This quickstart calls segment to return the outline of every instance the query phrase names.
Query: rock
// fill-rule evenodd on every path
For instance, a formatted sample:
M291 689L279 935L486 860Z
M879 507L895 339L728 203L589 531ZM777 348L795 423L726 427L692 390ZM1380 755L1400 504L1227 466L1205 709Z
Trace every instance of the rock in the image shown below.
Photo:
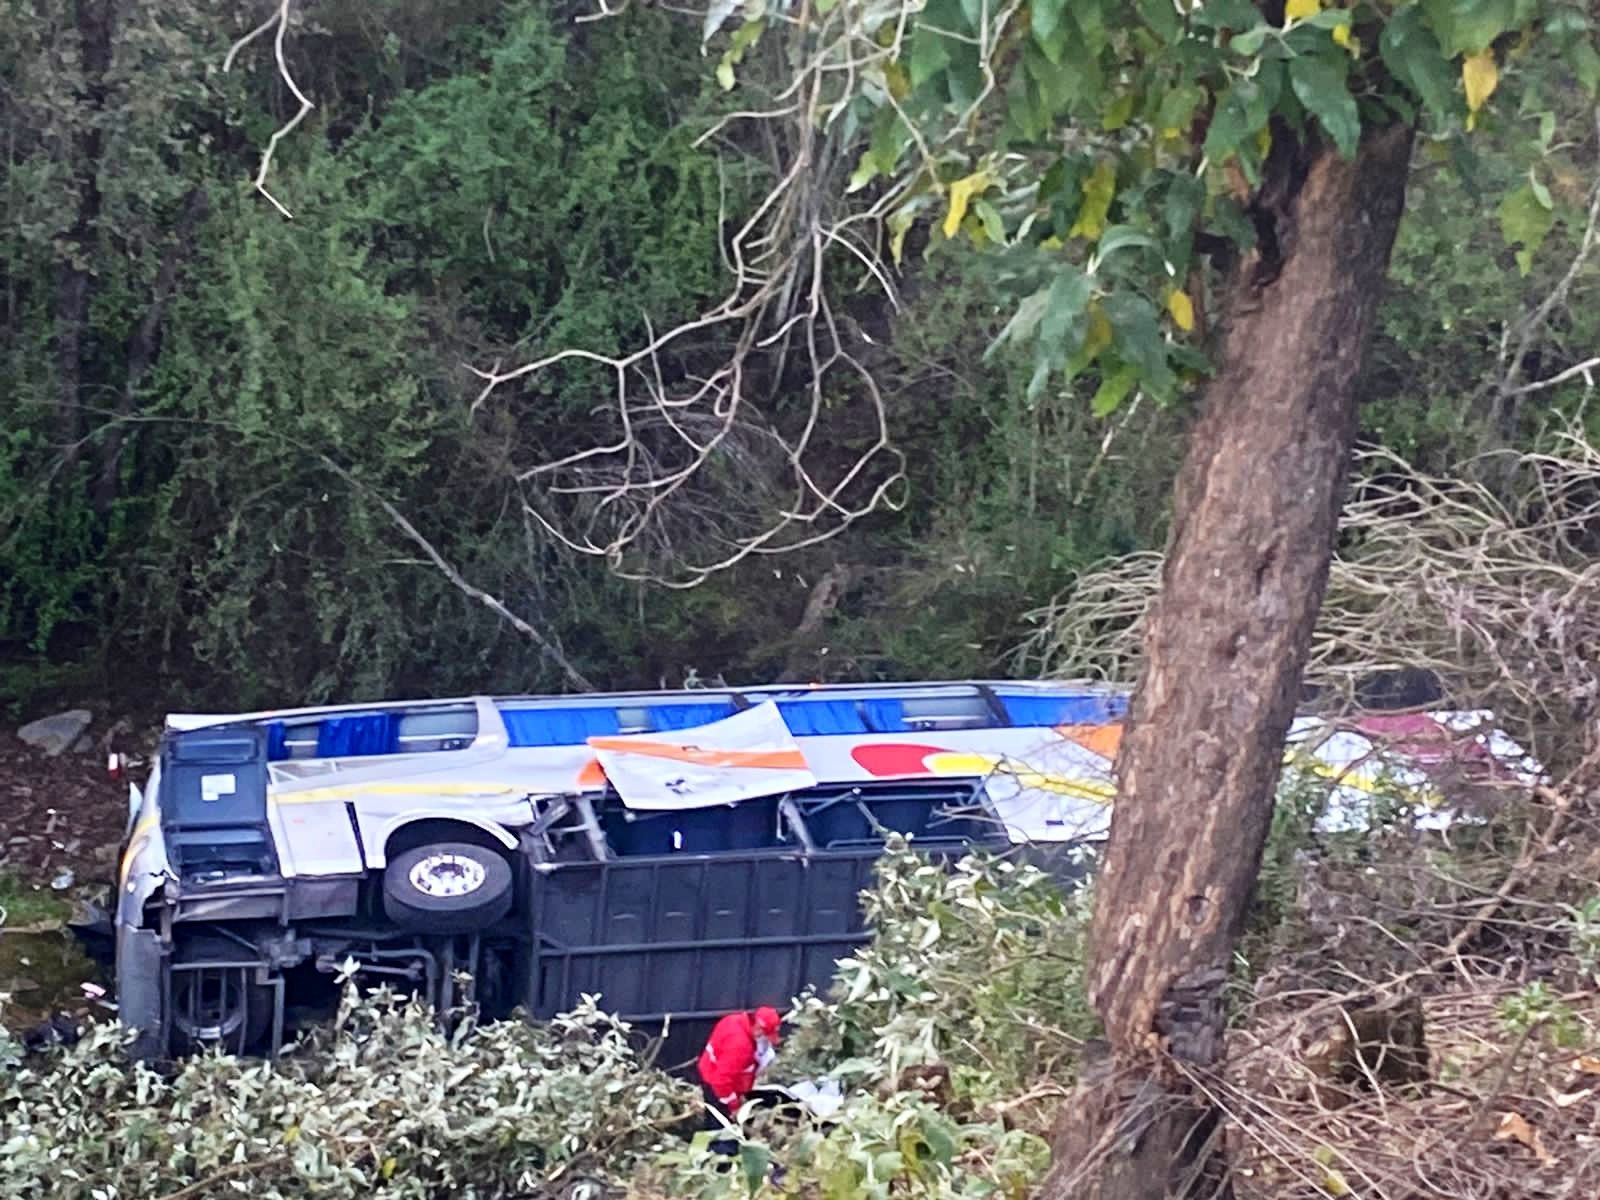
M94 718L89 710L74 709L37 720L21 727L17 732L18 739L51 757L58 757L74 745L86 732Z

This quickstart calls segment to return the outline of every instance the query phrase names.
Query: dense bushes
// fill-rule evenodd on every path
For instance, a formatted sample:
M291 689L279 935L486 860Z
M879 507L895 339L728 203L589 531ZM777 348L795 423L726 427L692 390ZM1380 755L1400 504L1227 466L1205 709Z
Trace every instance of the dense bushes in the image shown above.
M608 439L614 379L577 365L506 387L474 411L478 380L467 370L566 347L616 351L720 298L727 227L765 180L766 147L737 139L695 146L725 104L692 23L652 9L585 25L548 0L299 4L290 60L318 107L274 157L273 188L296 215L286 222L247 185L287 103L270 55L245 53L225 75L217 68L254 10L194 3L69 6L0 2L0 107L7 124L0 238L0 659L11 692L60 681L59 667L86 664L75 687L122 683L220 705L557 684L539 651L446 583L373 501L391 499L455 566L548 633L589 678L625 686L716 675L929 676L992 672L1018 638L1018 620L1103 556L1159 546L1186 414L1138 401L1107 424L1069 389L1026 398L1029 364L989 350L1006 307L993 260L947 244L906 247L900 311L851 291L836 304L882 390L892 433L909 457L908 506L782 562L759 561L684 596L626 586L558 546L530 515L523 472L536 462ZM1503 411L1471 403L1519 306L1548 292L1577 233L1589 128L1559 95L1517 127L1482 132L1477 176L1495 183L1532 175L1552 195L1551 236L1524 279L1472 192L1449 168L1466 149L1429 144L1419 166L1363 411L1372 434L1434 463L1498 441L1532 442L1562 392ZM1595 340L1590 310L1560 312L1542 366L1558 369ZM655 367L688 379L726 358L711 330ZM847 582L821 628L794 635L816 581L841 566ZM792 368L760 388L805 390ZM89 18L116 10L110 37Z
M187 1060L170 1076L123 1061L119 1027L97 1027L78 1045L25 1058L0 1029L0 1191L17 1200L109 1200L180 1193L190 1200L229 1196L402 1197L564 1195L587 1179L640 1196L802 1195L1021 1196L1049 1159L1039 1133L997 1104L1050 1072L1061 1073L1086 1017L1076 977L1081 904L1067 900L1036 871L976 857L945 873L899 845L883 859L868 905L878 936L854 959L841 963L832 999L809 998L794 1014L783 1060L789 1077L830 1071L847 1086L847 1109L831 1130L753 1118L734 1161L711 1149L707 1134L686 1142L702 1115L697 1091L642 1063L630 1032L591 1003L546 1025L512 1021L440 1033L429 1013L382 990L363 999L350 987L335 1023L274 1063L210 1056ZM900 1068L932 1062L953 1066L952 1087L940 1096L898 1083Z

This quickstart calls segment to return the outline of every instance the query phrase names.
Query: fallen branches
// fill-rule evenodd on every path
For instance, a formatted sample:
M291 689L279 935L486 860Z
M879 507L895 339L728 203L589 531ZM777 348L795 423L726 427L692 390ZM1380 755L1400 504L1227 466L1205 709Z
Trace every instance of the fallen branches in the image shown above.
M1545 453L1505 454L1513 489L1504 499L1468 470L1449 478L1428 477L1386 450L1361 452L1307 672L1307 682L1344 702L1354 697L1365 680L1384 671L1414 670L1439 679L1450 706L1493 709L1514 735L1546 742L1555 733L1569 762L1587 755L1594 742L1589 714L1600 697L1600 568L1593 551L1600 530L1600 450L1571 433ZM1104 564L1079 577L1065 601L1030 615L1040 628L1019 654L1025 664L1049 672L1072 670L1114 679L1133 678L1139 669L1143 621L1160 583L1161 555L1144 553Z

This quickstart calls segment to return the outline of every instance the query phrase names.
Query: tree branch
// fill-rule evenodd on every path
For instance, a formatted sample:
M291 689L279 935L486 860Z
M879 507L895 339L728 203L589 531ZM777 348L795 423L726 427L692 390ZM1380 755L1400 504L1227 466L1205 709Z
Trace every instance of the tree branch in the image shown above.
M265 185L278 144L293 131L314 108L314 104L301 90L293 77L286 60L285 43L292 15L293 0L279 0L275 12L262 23L236 41L225 56L222 68L224 72L229 71L240 51L270 30L275 30L273 46L278 75L298 103L298 107L293 116L273 133L262 156L253 186L287 219L293 219L293 214Z

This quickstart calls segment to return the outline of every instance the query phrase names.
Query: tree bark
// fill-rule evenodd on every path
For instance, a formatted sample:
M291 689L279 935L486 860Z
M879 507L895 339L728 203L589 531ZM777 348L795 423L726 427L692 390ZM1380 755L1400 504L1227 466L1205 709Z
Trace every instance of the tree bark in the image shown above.
M1408 127L1369 132L1352 162L1328 147L1279 127L1252 207L1258 245L1236 265L1229 288L1217 373L1207 388L1178 482L1162 590L1146 634L1146 671L1136 690L1118 764L1119 788L1091 931L1090 998L1104 1022L1109 1055L1066 1105L1057 1126L1055 1166L1042 1191L1047 1200L1147 1200L1228 1196L1219 1111L1207 1082L1221 1062L1225 1021L1223 992L1269 828L1282 753L1331 559L1343 484L1355 428L1356 386L1403 204L1412 135Z

